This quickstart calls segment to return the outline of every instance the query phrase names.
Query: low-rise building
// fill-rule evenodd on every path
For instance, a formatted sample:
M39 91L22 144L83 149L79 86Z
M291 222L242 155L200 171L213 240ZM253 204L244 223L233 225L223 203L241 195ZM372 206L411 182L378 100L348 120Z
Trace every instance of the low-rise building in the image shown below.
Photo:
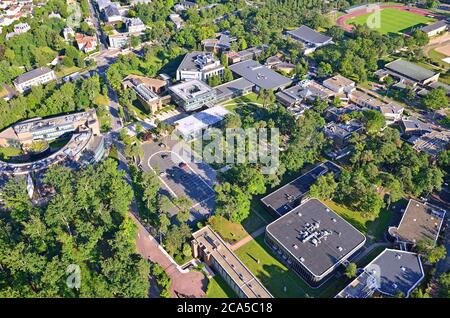
M441 20L436 22L435 22L422 27L420 30L427 34L428 37L431 37L439 34L440 33L447 31L448 27L447 23L445 20Z
M250 82L243 78L238 79L234 80L215 87L216 93L216 102L223 102L235 98L251 93L254 87L254 84Z
M315 199L310 199L273 222L266 227L265 240L279 260L301 277L311 286L318 287L335 273L338 267L356 253L364 244L366 240L365 236L344 219L319 200Z
M309 191L311 186L315 183L318 177L328 173L333 173L336 177L342 169L331 161L326 161L326 162L319 164L304 174L287 184L262 198L261 201L265 208L275 217L279 217L287 213L293 209L299 204L300 204Z
M229 32L223 32L215 38L211 39L206 39L201 42L203 47L205 51L219 53L230 50L232 42L236 42L236 37L234 37L230 36Z
M163 80L141 76L135 75L129 75L123 80L122 84L125 89L128 88L133 89L136 93L138 99L147 111L154 113L161 109L162 107L170 102L170 95L161 96L161 94L165 93L167 88L167 82Z
M144 24L140 18L128 18L126 22L126 26L127 32L132 33L139 33L143 32L146 28L145 24Z
M70 41L75 37L75 33L73 29L71 27L68 27L64 28L63 32L63 36L65 41Z
M193 234L193 239L191 244L194 258L200 258L211 268L219 274L236 294L240 298L272 298L271 294L233 252L217 233L215 233L208 225Z
M18 92L22 93L27 90L31 89L32 86L36 86L44 84L57 79L56 75L54 71L46 67L40 67L33 70L20 75L13 81L15 87Z
M29 24L27 23L19 23L15 25L14 26L14 33L17 34L22 34L28 32L31 28Z
M420 202L416 200L410 199L398 226L390 227L388 231L395 241L405 249L410 249L416 245L420 241L429 241L435 244L439 235L446 212L439 208L429 204Z
M398 121L402 118L404 107L392 101L387 101L389 102L382 101L377 98L366 93L358 90L354 90L349 96L349 100L357 105L361 107L379 111L383 114L386 119L387 124L391 124Z
M413 135L420 135L431 132L432 130L431 126L427 123L424 122L413 116L408 116L410 117L403 117L400 123L400 127L402 131L404 134Z
M276 94L277 100L282 104L287 107L291 107L299 104L305 101L313 101L317 98L324 100L327 100L336 94L334 92L318 83L313 80L308 80L302 82L295 86L282 90Z
M429 70L410 62L400 59L398 59L385 65L384 69L391 75L396 78L401 79L406 79L411 81L416 82L422 85L427 85L432 83L438 81L440 73Z
M408 142L412 144L414 149L418 151L426 153L435 159L441 152L449 149L450 141L450 131L446 130L438 129L440 130L433 130L422 135L414 135L407 140Z
M169 87L169 92L172 97L173 102L184 109L186 111L191 111L199 109L203 107L212 107L216 99L216 91L209 86L205 83L201 81L197 80L190 80L173 86Z
M252 60L246 60L229 66L230 70L237 75L244 78L255 85L255 91L262 89L276 90L285 88L292 83L292 80L283 76L280 74L270 69L256 61Z
M352 136L355 133L363 129L363 125L355 120L353 120L343 123L329 122L331 123L326 124L324 128L324 132L326 136L333 139L334 145L338 148L342 148L348 145L348 141Z
M170 21L174 24L176 30L178 30L182 28L184 24L184 21L179 14L170 14L169 17Z
M395 297L400 294L404 297L408 297L411 293L419 284L425 276L420 257L418 254L394 249L385 249L372 261L363 269L362 273L340 292L336 296L336 298L368 298L377 295Z
M84 52L84 53L88 53L93 51L96 50L97 46L97 40L96 36L89 36L84 34L78 33L77 33L75 37L75 40L77 44L78 49Z
M298 28L294 30L292 30L285 32L293 39L299 41L304 45L304 49L303 53L306 55L314 52L316 49L332 43L332 37L327 36L312 29L307 26L303 25Z
M128 33L120 33L114 30L108 37L109 47L114 48L124 48L129 46L129 43L130 41Z
M203 130L213 126L221 122L229 112L228 110L221 106L214 106L203 111L196 113L186 117L179 120L174 123L176 131L176 133L186 141L191 141L196 139L200 137Z
M212 53L195 51L190 53L186 54L179 66L176 73L176 80L190 80L194 79L204 81L206 82L210 77L214 76L218 76L222 77L225 69L220 62Z
M109 24L113 24L122 21L122 17L116 4L110 4L103 9L103 14L105 21L105 23Z
M323 81L323 85L334 92L339 95L348 94L349 94L355 90L355 82L339 74L334 76Z
M267 50L268 46L266 45L262 45L260 46L253 47L237 52L229 52L227 53L229 64L232 64L247 60L255 59L257 58Z

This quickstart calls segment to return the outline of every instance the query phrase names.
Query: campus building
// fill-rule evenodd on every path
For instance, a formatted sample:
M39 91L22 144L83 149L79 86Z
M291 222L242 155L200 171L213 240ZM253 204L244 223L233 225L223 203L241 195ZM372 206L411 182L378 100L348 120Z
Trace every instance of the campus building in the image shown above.
M409 249L415 246L419 241L424 240L432 242L435 244L439 235L446 212L439 208L429 204L410 199L398 226L389 228L388 232L393 239L405 249Z
M325 135L333 140L335 147L340 148L344 147L348 145L348 141L353 135L355 133L363 129L363 125L355 120L351 120L343 123L330 122L324 126L324 131Z
M287 107L291 107L299 104L305 101L313 101L316 99L327 100L336 94L331 90L313 80L305 80L294 86L287 89L282 90L276 94L277 100L282 104Z
M242 96L252 92L255 85L243 78L238 79L234 80L215 87L214 88L216 92L217 97L216 98L216 102L222 102Z
M244 78L255 85L255 90L258 91L261 89L268 89L275 90L282 89L286 87L292 83L290 79L285 77L254 60L246 60L229 66L229 69L238 76Z
M278 259L300 276L312 287L318 287L332 275L339 266L357 252L364 244L366 240L365 236L345 220L320 201L316 199L310 199L273 222L266 227L265 240L274 252Z
M303 53L306 55L312 53L317 49L324 46L332 43L332 37L327 36L312 29L307 26L303 25L298 28L294 30L287 31L286 33L293 39L298 41L302 43L304 47Z
M13 81L14 85L18 92L22 93L29 90L32 86L36 86L44 84L57 79L56 75L54 71L46 67L40 67L33 70L20 75Z
M331 90L338 95L347 95L356 89L355 82L339 74L334 76L323 81L323 86Z
M144 24L140 18L128 18L126 22L126 28L127 32L132 33L139 33L143 32L146 28L145 24Z
M447 31L448 27L448 26L445 20L441 20L434 23L423 26L420 30L427 34L428 37L431 37L439 34L440 33Z
M177 134L182 137L185 141L190 141L196 139L203 130L210 127L215 125L222 121L229 112L228 110L221 106L215 106L202 111L183 118L173 123L175 127Z
M206 39L201 42L203 47L205 51L217 53L219 53L230 50L231 46L232 43L236 41L236 37L234 37L230 36L229 32L222 32L218 37L209 39Z
M148 112L153 113L159 110L165 105L169 104L171 99L170 95L160 96L167 91L168 82L164 80L154 78L150 78L142 76L131 74L126 77L123 81L122 84L125 89L129 88L134 90L138 99L140 102Z
M274 191L261 199L262 203L269 212L276 217L282 216L292 210L299 204L309 191L311 186L315 183L318 177L328 173L333 173L336 177L342 169L331 161L327 161L318 165L289 183Z
M205 83L201 81L197 80L190 80L173 86L169 87L169 93L172 97L173 102L184 109L186 111L191 111L199 109L203 107L212 107L216 99L216 91L209 86Z
M186 54L179 66L176 72L176 79L179 80L192 80L192 79L204 81L206 82L209 78L213 76L217 76L222 77L224 73L225 68L221 64L219 60L215 58L212 53L202 52L194 52Z
M384 66L384 70L390 75L401 80L404 79L423 85L427 85L438 81L440 73L429 70L410 62L400 59L398 59L389 63Z
M217 233L216 233L208 226L205 227L194 233L192 243L193 257L202 259L205 263L223 278L239 298L273 298L269 291L265 288L255 276L241 261L233 252Z
M368 298L374 296L383 296L394 297L400 294L404 297L409 297L410 293L417 287L424 277L424 272L421 261L420 256L414 253L392 249L385 249L372 261L368 265L364 267L363 272L341 291L337 294L335 298Z

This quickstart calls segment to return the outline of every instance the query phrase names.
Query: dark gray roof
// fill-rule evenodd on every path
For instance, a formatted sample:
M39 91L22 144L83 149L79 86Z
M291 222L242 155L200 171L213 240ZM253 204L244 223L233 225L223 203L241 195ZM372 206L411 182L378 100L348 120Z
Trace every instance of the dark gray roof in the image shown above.
M386 249L364 268L364 272L360 275L339 293L336 297L343 298L366 298L372 296L375 291L390 296L395 296L399 291L407 298L410 293L420 282L424 277L424 273L419 255L410 252L391 249Z
M365 236L345 220L334 212L323 203L316 199L310 199L304 203L267 226L266 231L274 238L298 260L312 273L316 276L321 276L348 256L353 253L365 243ZM317 232L315 240L310 234ZM307 227L309 229L306 234Z
M444 19L436 22L425 26L421 28L422 31L426 33L428 33L443 27L446 26L447 26L447 24Z
M312 43L318 45L325 43L332 40L332 38L326 35L320 33L308 27L308 26L303 25L298 28L294 30L288 31L286 33L290 35L296 39L298 39L305 42Z
M309 190L312 184L314 184L318 177L329 172L332 172L339 175L341 168L330 161L327 161L318 165L299 177L263 198L261 200L264 205L275 210L280 215L286 214L294 208L297 200L306 194Z
M205 55L212 57L215 61L217 60L212 53L209 52L195 51L194 52L188 53L185 56L178 67L178 70L197 71L201 71L201 69L200 65L195 62L195 61L198 56ZM223 68L223 66L221 65L217 67L219 68Z
M289 85L292 81L276 72L262 65L258 62L253 60L246 60L229 66L229 69L238 75L242 77L253 83L257 86L261 88L268 89L277 89Z
M41 76L50 72L52 72L52 70L50 68L46 67L40 67L20 75L13 81L17 84L20 84L26 82L35 78Z
M104 13L106 17L119 16L120 16L120 13L116 5L112 4L104 8Z
M424 68L415 64L401 59L396 60L391 62L385 65L385 68L394 72L401 75L418 82L421 82L430 78L436 75L438 73Z
M240 78L235 80L234 80L221 85L215 87L215 88L218 100L219 99L231 96L243 90L250 89L255 85L244 78Z

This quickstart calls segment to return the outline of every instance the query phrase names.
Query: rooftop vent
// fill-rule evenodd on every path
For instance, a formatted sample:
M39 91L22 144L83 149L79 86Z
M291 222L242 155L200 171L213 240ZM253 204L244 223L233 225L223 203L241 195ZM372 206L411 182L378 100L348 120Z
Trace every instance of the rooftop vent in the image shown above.
M407 271L406 270L406 267L402 266L400 267L403 272Z
M337 222L336 218L332 218L332 220L335 224Z
M340 251L343 251L343 248L340 246L339 246L336 248Z
M299 262L304 262L306 260L302 257L301 256L299 260L301 261Z
M396 258L399 259L401 259L401 255L400 254L396 254Z
M293 247L294 249L298 249L298 246L295 244L293 244Z

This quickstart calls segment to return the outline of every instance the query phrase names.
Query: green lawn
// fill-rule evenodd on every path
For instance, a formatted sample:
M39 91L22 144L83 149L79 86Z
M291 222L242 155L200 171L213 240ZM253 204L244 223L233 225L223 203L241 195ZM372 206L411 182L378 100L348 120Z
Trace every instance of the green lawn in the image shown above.
M375 220L365 217L360 212L351 210L343 205L335 203L336 202L328 200L324 202L328 206L334 211L350 223L361 232L366 235L368 239L376 241L383 241L383 237L385 232L391 221L394 215L392 209L383 208L380 212L378 216ZM404 199L393 205L398 209L406 205L406 201Z
M335 296L348 282L343 279L332 278L322 286L316 289L312 288L296 274L290 270L277 259L264 241L264 235L260 235L255 239L246 244L235 252L240 259L252 272L272 294L276 298L300 298L311 297L330 298Z
M20 148L8 147L0 147L0 158L8 159L8 158L22 154L22 150Z
M60 70L56 71L56 75L59 77L63 77L73 73L81 71L82 69L76 66L68 67L62 66L62 67Z
M223 278L219 275L215 275L214 277L209 279L208 287L207 290L205 298L238 298L234 291L229 287Z
M382 34L403 32L407 31L413 27L418 27L428 23L434 21L434 19L419 15L413 13L392 8L381 9L380 16L380 21L379 26L374 27ZM375 13L370 13L363 15L346 20L348 24L352 24L359 25L368 24L370 28L370 26L375 23L374 18L370 18Z
M233 111L240 106L244 105L242 104L250 103L263 104L263 100L258 98L258 95L254 93L249 93L249 94L233 99L229 101L224 102L223 105L225 105L225 108L231 111Z

